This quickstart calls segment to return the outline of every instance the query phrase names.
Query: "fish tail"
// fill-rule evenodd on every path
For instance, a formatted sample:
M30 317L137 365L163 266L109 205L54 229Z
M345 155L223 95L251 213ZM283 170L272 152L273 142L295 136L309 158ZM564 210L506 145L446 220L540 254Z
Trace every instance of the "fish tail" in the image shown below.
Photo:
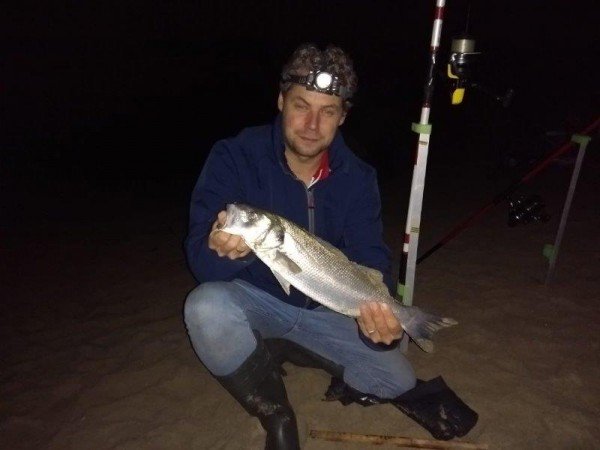
M398 316L403 328L413 341L423 350L428 353L433 351L433 343L431 340L433 333L440 329L455 325L459 322L451 318L443 317L427 313L417 307L411 306L400 307Z

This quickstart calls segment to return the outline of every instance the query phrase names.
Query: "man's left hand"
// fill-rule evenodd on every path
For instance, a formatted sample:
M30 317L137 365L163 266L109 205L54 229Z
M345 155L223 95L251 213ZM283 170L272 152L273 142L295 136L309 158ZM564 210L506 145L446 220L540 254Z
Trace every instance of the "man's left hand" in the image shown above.
M403 331L400 323L393 314L389 305L385 303L373 302L360 306L360 315L357 319L361 332L375 343L380 343L391 344L393 341L402 337Z

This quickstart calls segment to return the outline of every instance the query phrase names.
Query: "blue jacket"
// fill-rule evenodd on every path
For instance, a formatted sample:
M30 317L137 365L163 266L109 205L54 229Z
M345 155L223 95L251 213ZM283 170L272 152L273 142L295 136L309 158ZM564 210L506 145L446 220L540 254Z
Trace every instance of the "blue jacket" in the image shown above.
M267 266L255 257L232 261L208 248L207 237L219 211L223 210L228 203L241 202L276 213L311 231L340 249L353 261L382 271L387 285L391 288L391 265L390 254L382 239L381 205L375 170L355 156L346 145L340 133L335 136L329 150L331 174L309 189L291 173L285 161L281 119L279 114L272 125L243 129L238 136L217 142L211 150L192 194L188 237L184 243L189 265L198 282L221 280L244 279L285 302L301 307L311 308L315 306L305 295L292 288L290 297L285 293Z

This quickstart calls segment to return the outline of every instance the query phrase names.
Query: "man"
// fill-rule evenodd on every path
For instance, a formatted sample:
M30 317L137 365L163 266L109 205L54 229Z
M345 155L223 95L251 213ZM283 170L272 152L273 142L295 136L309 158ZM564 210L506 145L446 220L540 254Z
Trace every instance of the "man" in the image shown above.
M412 367L393 342L402 336L401 326L386 305L374 303L362 308L358 320L327 310L293 288L288 296L266 266L252 254L241 238L218 230L226 218L225 207L227 203L242 202L282 215L336 246L355 262L380 270L391 288L390 255L383 242L379 195L375 171L355 156L345 144L339 130L349 111L351 98L357 87L357 79L350 60L342 50L331 46L322 51L313 45L303 45L297 49L283 69L277 105L280 112L272 125L245 129L236 137L215 143L192 194L189 232L185 246L190 267L200 285L188 295L185 306L185 321L193 347L201 361L238 402L251 414L257 417L267 432L266 449L295 449L299 447L295 416L287 397L281 376L264 339L284 339L305 352L311 361L342 378L353 392L361 392L377 398L395 398L412 389L416 382Z

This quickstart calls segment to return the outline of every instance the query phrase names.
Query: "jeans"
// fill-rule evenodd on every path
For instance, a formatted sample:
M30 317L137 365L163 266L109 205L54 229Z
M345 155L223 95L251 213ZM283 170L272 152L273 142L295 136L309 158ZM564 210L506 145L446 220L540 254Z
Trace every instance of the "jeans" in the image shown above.
M192 345L199 358L214 376L225 376L231 374L250 356L256 347L256 341L253 330L257 330L263 338L283 338L294 342L344 367L344 381L351 387L361 392L384 398L395 398L415 386L416 380L412 367L398 347L387 351L376 351L366 346L359 338L358 326L353 318L337 313L322 306L312 310L303 309L285 303L245 281L235 280L231 282L209 282L201 284L187 296L184 311L185 321Z

